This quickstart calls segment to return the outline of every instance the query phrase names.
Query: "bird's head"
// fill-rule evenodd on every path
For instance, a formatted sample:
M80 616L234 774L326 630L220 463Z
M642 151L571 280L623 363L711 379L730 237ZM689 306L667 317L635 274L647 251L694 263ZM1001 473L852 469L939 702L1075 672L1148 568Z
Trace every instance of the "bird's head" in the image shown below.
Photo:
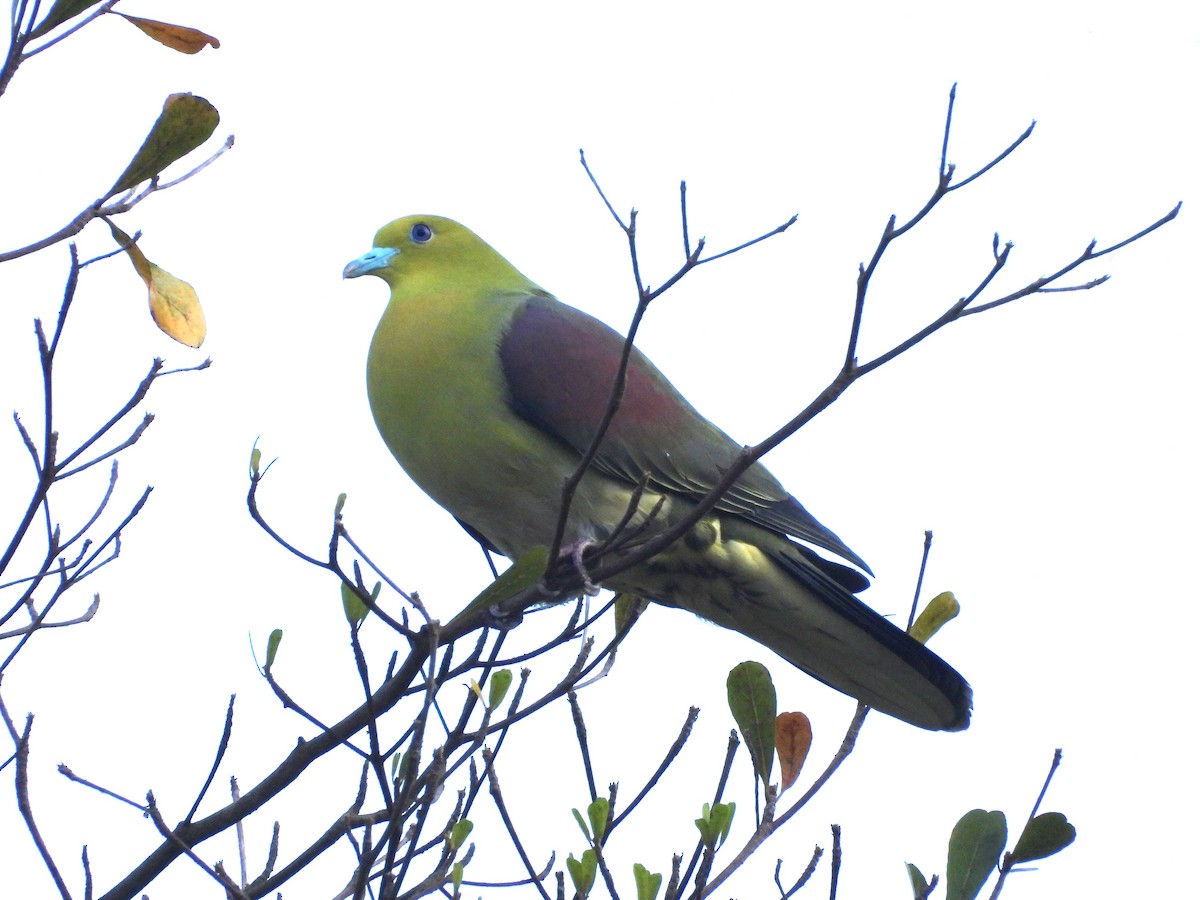
M415 215L398 219L386 225L376 233L372 250L349 263L342 272L345 279L370 274L381 277L394 290L456 289L460 291L483 287L491 289L525 287L530 283L497 252L466 227L450 219L427 215Z

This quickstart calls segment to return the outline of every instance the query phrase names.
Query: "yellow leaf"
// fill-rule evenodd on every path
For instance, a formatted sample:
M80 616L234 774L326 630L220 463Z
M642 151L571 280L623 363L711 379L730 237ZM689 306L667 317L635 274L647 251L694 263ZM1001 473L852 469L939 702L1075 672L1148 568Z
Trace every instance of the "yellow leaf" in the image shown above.
M776 749L780 764L781 774L781 786L784 791L794 783L805 761L811 745L812 737L811 723L806 715L800 712L784 712L776 716Z
M179 342L197 349L204 341L206 334L206 323L197 295L192 286L150 262L151 278L149 284L149 304L153 318L162 331Z
M959 614L960 606L952 592L943 592L934 597L918 616L909 630L910 635L922 643L927 643L930 638L948 622Z
M220 43L216 38L193 28L117 13L115 14L124 18L154 40L170 48L186 54L195 54L207 46L219 49Z
M196 292L190 285L148 260L137 245L121 229L108 222L114 238L125 250L138 274L146 284L149 292L149 305L153 319L162 331L179 342L192 347L199 347L206 337L206 326L204 316Z

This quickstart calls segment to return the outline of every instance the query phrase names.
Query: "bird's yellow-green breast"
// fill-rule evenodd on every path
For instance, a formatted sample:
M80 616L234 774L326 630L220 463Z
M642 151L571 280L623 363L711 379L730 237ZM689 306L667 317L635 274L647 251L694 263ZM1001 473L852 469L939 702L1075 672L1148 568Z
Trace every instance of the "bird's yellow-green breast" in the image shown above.
M368 397L375 421L391 452L415 481L439 503L472 524L506 553L520 552L535 543L548 543L554 522L544 511L556 509L563 478L578 461L559 443L512 413L497 347L512 318L532 296L549 296L475 235L450 220L429 216L415 216L395 221L379 231L366 265L391 286L391 296L371 342L367 370Z

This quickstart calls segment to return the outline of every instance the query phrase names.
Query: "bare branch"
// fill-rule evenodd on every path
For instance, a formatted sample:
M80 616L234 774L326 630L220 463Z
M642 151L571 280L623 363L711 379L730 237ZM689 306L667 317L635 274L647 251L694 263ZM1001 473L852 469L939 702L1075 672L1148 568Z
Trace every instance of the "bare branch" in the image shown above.
M507 809L494 767L491 752L485 747L483 751L490 793L506 830L530 879L530 883L535 886L544 900L551 900L536 873L515 828Z
M26 719L25 728L17 742L15 759L16 763L15 779L18 809L33 842L43 863L63 900L70 900L71 894L40 832L35 820L29 790L29 776L28 763L33 715L29 714Z
M33 49L23 53L23 60L30 58L59 43L72 35L112 9L120 0L107 0L101 6L74 25L56 37ZM31 26L36 23L30 22Z
M926 529L922 554L911 607L907 625L905 630L911 632L918 608L920 594L931 549L933 537L932 531Z
M155 178L139 193L110 203L114 195L107 194L97 199L78 213L73 219L57 231L26 246L12 250L0 252L0 263L23 257L45 249L77 235L94 219L106 219L129 211L153 194L179 184L193 177L212 163L234 145L234 137L230 134L218 150L207 159L183 175L168 182L160 183Z
M223 729L214 760L209 773L192 806L185 817L183 822L191 822L197 811L199 806L215 778L220 765L228 748L232 733L234 706L236 695L231 695L229 700Z
M1037 815L1054 775L1062 760L1062 751L1060 747L1054 751L1049 770L1024 826L1027 829ZM1011 852L1006 852L1001 863L998 868L998 876L989 900L995 900L999 895L1008 875L1014 870L1014 863ZM1024 829L1019 834L1023 833Z
M665 755L662 761L641 790L619 816L614 817L609 829L609 834L613 830L636 809L639 804L658 783L660 779L670 765L675 761L689 737L701 710L694 706L689 709L685 722L678 735Z
M118 793L89 780L77 775L66 764L60 764L57 771L70 781L80 784L135 808L143 813L147 812L144 804L130 799Z

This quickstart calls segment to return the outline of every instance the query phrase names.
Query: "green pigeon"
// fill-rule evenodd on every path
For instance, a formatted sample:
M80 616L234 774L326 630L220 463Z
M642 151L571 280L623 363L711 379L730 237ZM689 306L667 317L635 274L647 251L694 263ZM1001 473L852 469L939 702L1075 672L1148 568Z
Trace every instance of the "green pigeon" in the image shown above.
M385 280L392 293L371 342L367 366L368 397L376 425L389 450L412 479L475 537L511 559L553 541L564 480L576 467L606 409L625 338L593 317L562 303L526 277L472 231L447 218L423 215L400 218L377 231L372 250L345 266L344 278L372 274ZM887 714L929 730L958 730L968 726L972 690L953 667L857 599L870 568L831 531L822 525L758 463L691 530L664 551L608 580L603 586L690 612L752 638L815 678ZM626 518L639 482L648 482L627 529L643 528L639 538L661 531L689 512L734 460L741 447L696 411L648 359L635 349L630 361L622 404L573 500L564 541L575 548L607 539ZM813 547L839 557L857 568L825 559Z

